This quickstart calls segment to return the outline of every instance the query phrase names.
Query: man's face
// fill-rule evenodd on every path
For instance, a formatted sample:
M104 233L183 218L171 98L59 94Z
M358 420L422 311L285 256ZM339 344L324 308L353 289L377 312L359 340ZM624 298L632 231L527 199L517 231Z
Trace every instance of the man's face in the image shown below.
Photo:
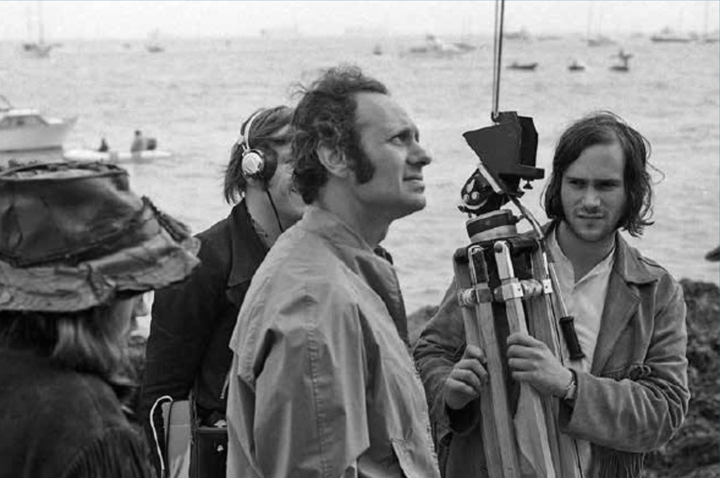
M389 222L424 208L426 204L422 168L431 162L431 156L420 146L418 129L405 111L387 95L376 93L361 93L357 95L356 125L360 140L360 146L375 169L373 176L368 182L361 184L355 183L354 194L366 213L370 214L374 217L383 218Z
M291 155L290 130L289 124L276 132L271 136L279 141L272 147L277 155L278 162L276 171L268 183L268 188L271 194L283 227L286 229L292 225L301 218L305 208L305 205L300 195L295 189L292 180L294 161Z
M564 173L561 186L561 199L566 223L575 237L587 243L595 243L609 238L614 234L625 211L627 200L624 181L625 158L620 144L615 142L610 144L598 144L586 148Z

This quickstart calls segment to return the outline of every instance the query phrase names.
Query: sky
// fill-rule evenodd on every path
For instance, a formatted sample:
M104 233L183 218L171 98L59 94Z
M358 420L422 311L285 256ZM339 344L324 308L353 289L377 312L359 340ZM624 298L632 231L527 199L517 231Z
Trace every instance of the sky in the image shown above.
M495 2L491 0L459 1L271 1L207 1L66 1L60 0L32 1L0 1L0 40L37 40L38 17L42 17L46 41L72 40L129 39L146 38L154 29L168 37L229 37L258 36L263 29L273 31L295 30L305 36L335 35L353 32L384 34L421 34L488 35L492 34ZM683 0L654 1L506 0L505 5L505 31L526 29L532 34L570 33L575 32L585 34L590 26L591 32L614 33L654 33L667 26L680 31L711 32L720 29L720 0L696 1Z

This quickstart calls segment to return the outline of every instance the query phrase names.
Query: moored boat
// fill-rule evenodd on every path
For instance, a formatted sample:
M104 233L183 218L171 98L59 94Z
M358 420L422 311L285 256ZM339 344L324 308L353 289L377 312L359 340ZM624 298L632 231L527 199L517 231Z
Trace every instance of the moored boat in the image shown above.
M61 148L66 137L77 121L77 116L62 119L56 118L44 118L37 109L27 108L14 108L5 97L0 94L0 151L22 151Z
M534 71L538 65L538 63L537 62L527 63L522 63L514 62L507 67L509 69L515 70Z

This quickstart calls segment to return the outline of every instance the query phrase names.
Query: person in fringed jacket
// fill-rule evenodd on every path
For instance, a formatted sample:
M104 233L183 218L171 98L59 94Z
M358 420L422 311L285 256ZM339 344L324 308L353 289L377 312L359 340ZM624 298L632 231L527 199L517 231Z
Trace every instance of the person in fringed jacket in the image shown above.
M127 171L105 163L59 163L13 168L0 174L0 416L0 478L32 477L37 478L66 477L143 478L155 476L142 433L129 423L121 402L133 385L121 374L129 368L124 357L133 323L133 311L144 292L184 280L198 263L195 253L198 244L186 227L156 209L149 199L136 196L129 188Z

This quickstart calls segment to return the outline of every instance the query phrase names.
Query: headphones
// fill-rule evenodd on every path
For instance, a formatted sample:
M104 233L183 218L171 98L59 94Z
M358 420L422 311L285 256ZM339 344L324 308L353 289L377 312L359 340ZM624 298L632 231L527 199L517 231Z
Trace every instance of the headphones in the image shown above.
M244 128L241 128L241 134L238 140L241 150L242 157L241 160L241 167L244 177L249 178L261 179L266 182L270 180L274 174L276 167L275 161L267 157L261 150L251 148L249 139L253 122L264 110L259 110L248 119Z

